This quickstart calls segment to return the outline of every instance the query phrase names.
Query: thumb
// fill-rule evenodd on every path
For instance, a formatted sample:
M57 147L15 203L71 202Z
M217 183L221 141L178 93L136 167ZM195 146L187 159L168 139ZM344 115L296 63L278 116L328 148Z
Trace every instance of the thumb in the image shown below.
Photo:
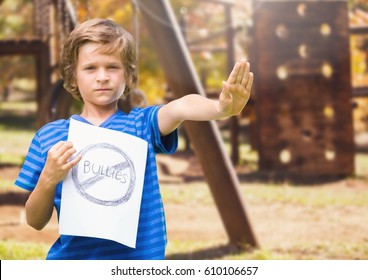
M222 93L226 96L224 97L228 97L230 94L230 86L226 81L222 81Z

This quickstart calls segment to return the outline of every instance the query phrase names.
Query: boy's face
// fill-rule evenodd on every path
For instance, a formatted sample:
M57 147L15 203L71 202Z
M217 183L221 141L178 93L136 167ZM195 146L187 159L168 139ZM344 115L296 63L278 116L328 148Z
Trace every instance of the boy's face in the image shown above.
M76 84L83 99L85 106L109 106L116 107L117 102L123 93L126 85L125 76L125 71L119 53L108 54L104 53L100 44L94 43L85 43L79 50L76 72Z

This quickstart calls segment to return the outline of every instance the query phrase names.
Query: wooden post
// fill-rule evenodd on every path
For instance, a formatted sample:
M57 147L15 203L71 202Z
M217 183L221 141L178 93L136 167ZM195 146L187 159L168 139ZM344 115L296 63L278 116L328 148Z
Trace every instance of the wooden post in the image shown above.
M37 101L38 107L37 114L38 112L37 119L37 126L38 128L42 126L50 121L50 114L51 86L51 80L50 57L49 46L48 42L43 42L41 50L36 56L37 78L38 83L37 90Z
M232 16L231 11L232 7L230 3L224 5L225 13L225 23L227 27L226 37L227 45L227 54L228 74L230 74L233 67L235 63L235 59L234 40L235 31L233 28ZM239 164L239 124L237 116L232 116L229 120L230 139L231 145L231 159L233 164L235 165Z
M240 195L238 178L226 152L216 122L186 122L184 125L192 144L201 164L231 243L235 244L246 243L251 246L258 246L257 241L248 218L245 207ZM169 84L176 98L179 98L189 93L197 93L205 96L204 91L196 73L183 37L172 10L169 1L163 0L158 1L144 0L138 0L139 7L156 47L157 53Z

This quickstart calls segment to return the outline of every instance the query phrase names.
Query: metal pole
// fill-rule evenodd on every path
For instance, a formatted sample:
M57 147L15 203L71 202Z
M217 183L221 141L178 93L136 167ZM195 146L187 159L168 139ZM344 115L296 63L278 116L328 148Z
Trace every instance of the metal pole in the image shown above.
M184 125L196 153L201 164L231 243L239 245L245 243L254 247L258 246L257 241L248 218L245 207L240 195L238 178L225 149L217 126L215 122L186 122ZM157 53L169 84L176 98L179 98L189 93L205 94L197 75L189 53L169 2L165 0L138 0L139 7L156 47Z

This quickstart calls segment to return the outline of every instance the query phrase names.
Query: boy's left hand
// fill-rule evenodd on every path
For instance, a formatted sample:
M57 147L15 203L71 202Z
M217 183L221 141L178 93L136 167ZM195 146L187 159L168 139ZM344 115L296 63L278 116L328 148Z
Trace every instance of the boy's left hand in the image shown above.
M237 115L240 113L248 101L249 99L254 77L252 72L250 72L250 64L244 60L240 60L242 61L236 63L226 82L223 82L223 88L221 93L219 97L219 111L227 117Z

